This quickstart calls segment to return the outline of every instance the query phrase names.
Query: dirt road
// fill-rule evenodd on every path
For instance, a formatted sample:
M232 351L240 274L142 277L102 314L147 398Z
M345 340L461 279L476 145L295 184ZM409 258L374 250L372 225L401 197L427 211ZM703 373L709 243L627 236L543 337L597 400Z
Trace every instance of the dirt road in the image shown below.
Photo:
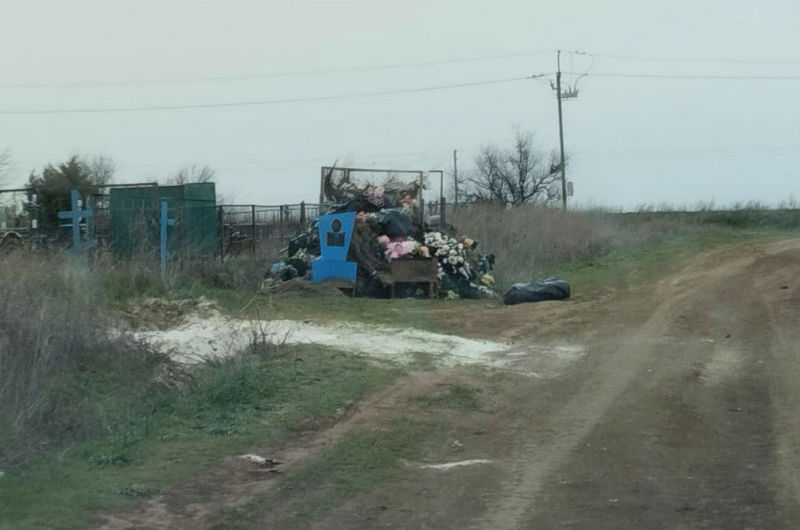
M562 381L557 397L559 402L526 433L522 433L513 457L502 468L507 477L499 491L487 493L487 511L473 523L479 528L797 528L800 524L800 491L797 472L800 443L800 244L786 241L765 245L739 245L705 254L676 276L663 280L645 303L611 308L604 326L588 331L592 354Z
M496 328L496 336L510 335L547 319L547 329L527 336L540 350L550 343L562 349L566 344L583 352L542 376L483 379L487 402L480 412L451 415L447 434L458 448L439 451L441 461L479 460L467 466L409 470L371 492L360 494L323 516L300 526L316 528L468 528L485 529L794 528L800 527L800 239L737 243L702 253L680 271L644 288L607 299L495 309L473 318ZM265 506L254 520L254 527L281 527L280 510ZM515 360L518 368L528 366L534 374L541 368L541 354L534 351ZM363 412L363 422L374 421L375 408ZM408 409L407 403L394 397L393 404ZM436 377L453 377L443 370Z

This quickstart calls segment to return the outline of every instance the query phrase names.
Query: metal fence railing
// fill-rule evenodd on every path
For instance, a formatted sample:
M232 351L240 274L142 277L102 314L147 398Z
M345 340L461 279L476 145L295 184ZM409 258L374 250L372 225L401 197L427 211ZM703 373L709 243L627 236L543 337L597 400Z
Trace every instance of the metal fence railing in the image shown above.
M220 256L224 258L231 255L265 253L273 252L282 247L288 240L307 225L308 221L318 217L321 207L317 204L308 204L303 202L299 204L279 205L217 205L217 223L219 228Z
M273 254L286 245L289 239L303 229L322 212L319 204L307 203L276 205L236 204L208 205L212 212L205 214L207 200L197 204L191 199L172 198L169 202L169 215L174 225L168 239L173 244L169 251L177 255L186 247L195 247L192 241L203 238L203 248L207 249L210 236L212 253L222 258L243 253L265 255ZM111 186L107 188L136 188L125 191L135 195L138 202L120 196L112 209L109 190L82 198L94 214L85 222L83 229L87 238L96 240L100 247L124 246L123 255L147 253L154 253L157 246L155 227L158 223L158 200L146 201L159 187L146 183L141 185ZM14 231L29 239L48 245L68 233L57 223L48 223L38 205L36 196L29 187L10 190L0 190L0 239L4 234ZM202 214L201 223L196 216L198 212ZM66 209L70 206L65 202L62 208ZM208 255L207 250L200 254Z

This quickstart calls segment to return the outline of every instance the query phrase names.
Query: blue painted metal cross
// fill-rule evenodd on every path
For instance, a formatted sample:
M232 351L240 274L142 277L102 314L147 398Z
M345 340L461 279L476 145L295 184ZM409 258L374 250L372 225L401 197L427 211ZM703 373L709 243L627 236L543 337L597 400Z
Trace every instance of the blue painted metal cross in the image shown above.
M160 272L163 280L166 273L166 262L170 255L167 249L167 227L177 224L176 223L175 219L168 219L168 204L166 200L161 200L160 219Z
M61 219L70 219L71 223L62 224L61 227L72 227L73 252L77 254L82 250L80 239L80 228L82 219L87 219L93 216L93 211L89 208L81 210L79 203L79 197L77 188L70 188L70 195L71 209L68 211L59 211L57 216Z

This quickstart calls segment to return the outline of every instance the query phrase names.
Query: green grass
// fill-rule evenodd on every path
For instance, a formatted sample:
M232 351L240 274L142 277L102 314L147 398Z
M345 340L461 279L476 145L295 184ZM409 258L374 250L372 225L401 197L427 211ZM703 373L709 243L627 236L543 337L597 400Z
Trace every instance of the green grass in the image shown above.
M289 472L280 483L277 494L279 498L293 498L290 510L293 518L301 519L322 514L349 497L372 490L375 486L390 478L402 467L404 462L418 458L422 448L422 443L431 425L404 419L397 419L384 428L355 431L323 452L320 456Z
M399 373L397 369L379 366L345 354L303 348L290 350L278 355L251 355L199 367L189 383L160 389L125 382L120 373L82 378L76 373L64 378L65 398L76 399L80 396L94 408L83 410L81 417L96 420L104 429L94 435L43 455L38 461L6 473L0 480L0 528L63 528L85 523L94 511L122 509L144 496L150 495L206 466L284 432L303 419L332 413L347 400L360 398L391 381Z
M599 257L561 263L536 272L535 277L557 276L570 283L574 295L590 296L599 295L610 290L627 290L644 285L661 275L671 272L681 267L691 258L701 252L724 244L751 239L785 235L771 232L723 231L711 233L667 237L643 244L619 249Z
M737 229L760 230L800 230L800 208L770 209L757 205L745 205L738 208L723 210L719 209L705 208L694 211L645 211L617 214L625 220L631 220L638 223L666 220L678 221L693 225L713 225Z
M197 299L203 297L214 301L217 308L224 313L237 318L250 318L268 320L282 319L303 320L324 323L343 321L367 322L371 324L399 327L409 327L432 331L441 331L436 322L429 318L429 314L439 308L451 306L451 302L439 300L421 299L385 299L341 297L296 297L273 298L265 294L251 291L222 289L209 287L199 282L189 282L179 289L174 289L165 293L165 298L173 300ZM135 297L128 300L121 307L138 302Z
M411 359L410 366L415 369L429 371L435 369L437 365L436 363L437 357L428 352L412 352L410 355Z
M273 493L255 498L243 506L226 512L212 528L219 529L241 529L259 527L259 517L263 515L264 507L284 506L285 510L269 515L281 521L276 526L281 528L304 527L309 519L322 516L348 499L370 491L380 484L397 475L407 461L419 458L425 441L432 433L432 424L413 421L407 418L393 418L385 427L368 430L358 430L348 433L346 437L327 448L317 457L290 471L280 479L277 489Z
M425 440L432 432L432 424L413 421L407 418L394 418L381 428L356 430L326 449L317 457L290 471L282 477L275 492L253 499L244 506L226 512L216 523L213 528L224 529L240 529L258 527L258 518L263 515L264 507L285 506L284 510L269 515L281 521L277 524L280 528L303 527L309 519L322 516L348 499L370 491L380 484L397 475L407 461L419 458Z
M441 384L434 394L417 396L414 401L426 407L432 407L456 409L475 411L480 409L480 394L482 390L476 387L457 384Z

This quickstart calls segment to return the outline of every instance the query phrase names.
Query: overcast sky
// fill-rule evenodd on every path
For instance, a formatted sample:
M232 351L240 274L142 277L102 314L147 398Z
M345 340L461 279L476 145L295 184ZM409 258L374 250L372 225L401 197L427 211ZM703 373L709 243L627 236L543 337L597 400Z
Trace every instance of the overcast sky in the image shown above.
M117 181L134 182L164 178L184 165L206 164L217 170L218 191L235 202L273 204L317 200L320 166L345 157L357 166L452 170L452 149L459 151L459 169L468 170L481 145L509 143L515 126L534 132L538 146L546 151L558 147L557 104L547 81L556 68L555 49L584 50L596 57L564 55L563 70L592 73L579 82L580 97L565 102L565 141L573 162L568 177L575 185L575 200L581 204L631 208L644 203L686 205L712 200L719 205L751 200L775 203L798 195L800 151L800 5L790 0L559 1L383 0L256 1L150 0L3 0L0 39L0 149L10 147L15 162L10 184L23 184L30 171L73 154L110 156L118 163ZM11 114L7 112L177 106L316 98L505 80L541 73L549 77L468 87L373 96L233 107L63 114ZM612 74L661 74L668 77L603 77ZM714 79L676 76L746 76L750 79Z

